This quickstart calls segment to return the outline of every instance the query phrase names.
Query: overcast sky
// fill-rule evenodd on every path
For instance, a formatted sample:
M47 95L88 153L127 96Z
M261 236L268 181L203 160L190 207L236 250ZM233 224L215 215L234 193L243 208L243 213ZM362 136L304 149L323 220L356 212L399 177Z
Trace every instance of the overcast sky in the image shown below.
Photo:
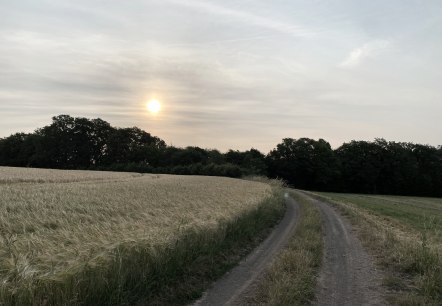
M0 0L0 138L19 131L30 132L51 122L51 117L60 114L93 118L100 117L115 126L126 127L137 126L177 146L197 145L205 148L240 149L256 148L266 153L284 138L324 138L336 147L349 140L372 140L377 137L398 141L409 141L434 145L442 145L442 1L418 0L303 0L242 0L138 0L125 1L83 0ZM155 116L146 112L145 105L151 97L162 102L162 112Z

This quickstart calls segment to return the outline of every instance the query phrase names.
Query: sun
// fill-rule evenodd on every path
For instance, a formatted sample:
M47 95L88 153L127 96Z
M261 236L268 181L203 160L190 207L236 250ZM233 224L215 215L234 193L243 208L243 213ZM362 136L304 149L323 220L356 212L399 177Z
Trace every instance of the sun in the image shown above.
M161 105L159 101L155 99L151 99L147 104L147 110L152 113L154 114L158 113L161 109Z

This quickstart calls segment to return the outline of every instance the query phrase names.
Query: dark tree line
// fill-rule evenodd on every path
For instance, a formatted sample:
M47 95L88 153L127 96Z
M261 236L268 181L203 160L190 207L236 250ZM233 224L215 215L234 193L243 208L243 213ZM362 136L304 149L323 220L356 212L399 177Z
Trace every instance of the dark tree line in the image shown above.
M244 175L266 175L265 155L254 149L245 152L231 151L223 154L217 150L207 150L197 147L180 148L169 146L162 140L136 127L130 128L115 128L105 121L98 119L75 118L67 115L61 115L52 118L52 123L29 134L19 133L0 139L0 165L7 166L48 168L65 169L87 169L184 174L218 175L219 176L240 177Z
M388 142L383 139L377 139L373 142L363 141L352 141L344 144L335 150L331 148L330 144L322 139L318 141L306 138L302 138L298 140L287 138L267 155L268 170L270 177L280 177L285 179L294 186L301 189L358 193L429 196L442 196L442 146L437 148L427 145L398 142Z
M237 177L248 175L261 175L283 179L296 188L311 190L365 193L434 196L442 196L442 147L398 142L388 142L382 138L372 142L364 141L351 141L333 150L328 142L322 139L316 140L305 138L296 139L286 138L266 156L254 148L243 152L230 150L226 153L195 147L180 148L169 146L161 139L138 128L115 128L105 121L98 119L75 118L67 115L54 116L52 123L29 134L19 133L0 139L0 165L5 166L32 167L66 169L84 169L203 175L211 175Z

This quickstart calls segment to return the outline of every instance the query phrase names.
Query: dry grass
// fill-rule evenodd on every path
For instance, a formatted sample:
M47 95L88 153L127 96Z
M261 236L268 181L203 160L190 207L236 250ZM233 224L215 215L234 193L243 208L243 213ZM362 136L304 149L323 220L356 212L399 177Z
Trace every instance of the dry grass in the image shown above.
M158 175L142 175L123 173L0 168L0 276L0 304L19 304L21 300L40 298L39 303L83 304L79 291L81 280L93 274L92 281L98 283L110 290L108 277L115 277L115 259L122 260L135 254L142 257L137 260L153 261L152 254L160 250L173 249L180 241L177 237L186 237L203 233L212 233L215 237L221 227L225 231L241 217L256 211L264 201L272 196L272 188L264 183L214 177ZM102 284L97 281L96 269L112 265L112 271L106 270L100 274ZM58 300L50 301L48 295L58 295ZM35 295L37 289L44 293ZM121 297L115 297L116 302Z
M94 181L117 180L128 179L142 176L147 174L112 172L77 170L73 170L65 171L67 170L44 169L28 168L8 167L0 167L0 184L32 183L58 183L75 182ZM149 176L153 177L156 175L151 175Z

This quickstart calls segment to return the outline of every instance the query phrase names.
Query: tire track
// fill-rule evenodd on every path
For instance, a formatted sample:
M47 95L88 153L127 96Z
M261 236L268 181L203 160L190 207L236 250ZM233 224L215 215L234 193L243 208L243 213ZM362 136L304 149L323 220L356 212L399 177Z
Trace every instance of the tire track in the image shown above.
M321 201L313 199L320 210L323 221L324 230L325 234L324 239L324 257L323 264L320 275L319 275L315 305L325 305L329 306L338 305L387 305L383 298L381 286L382 274L375 268L372 257L364 250L361 243L352 231L351 225L338 212L328 205Z
M274 257L287 243L293 232L299 218L300 210L298 203L287 194L285 196L287 209L285 215L279 224L275 228L267 239L262 243L237 266L227 273L219 280L213 284L211 288L197 301L192 305L197 306L209 305L211 306L224 305L237 305L245 292L247 292L263 272L268 265L270 265Z

